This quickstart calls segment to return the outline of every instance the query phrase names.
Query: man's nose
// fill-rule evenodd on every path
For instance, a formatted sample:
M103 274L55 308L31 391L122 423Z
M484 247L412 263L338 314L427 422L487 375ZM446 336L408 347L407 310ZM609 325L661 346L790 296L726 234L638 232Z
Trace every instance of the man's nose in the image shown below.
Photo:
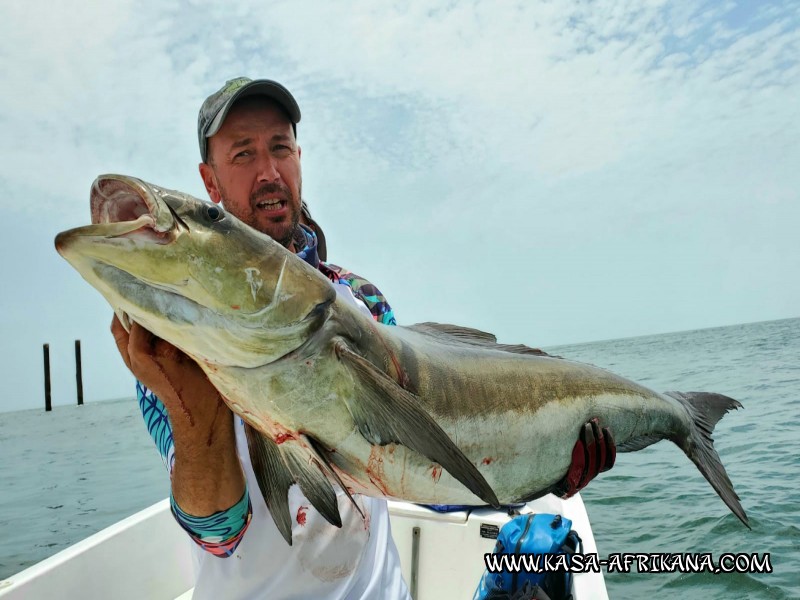
M258 158L258 168L257 177L259 181L270 182L270 183L279 181L281 177L277 167L277 162L273 157L268 154L261 154Z

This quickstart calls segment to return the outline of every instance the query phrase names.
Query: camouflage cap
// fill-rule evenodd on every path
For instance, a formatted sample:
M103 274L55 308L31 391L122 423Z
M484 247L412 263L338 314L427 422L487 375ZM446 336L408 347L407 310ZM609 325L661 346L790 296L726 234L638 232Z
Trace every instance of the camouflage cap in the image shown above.
M257 80L252 80L246 77L239 77L226 82L224 86L205 100L200 109L198 117L198 135L201 157L203 162L207 162L208 145L207 140L220 129L229 111L235 102L243 97L259 95L265 96L277 102L285 111L291 122L296 136L296 125L301 117L299 106L289 91L283 86L275 81L263 79Z

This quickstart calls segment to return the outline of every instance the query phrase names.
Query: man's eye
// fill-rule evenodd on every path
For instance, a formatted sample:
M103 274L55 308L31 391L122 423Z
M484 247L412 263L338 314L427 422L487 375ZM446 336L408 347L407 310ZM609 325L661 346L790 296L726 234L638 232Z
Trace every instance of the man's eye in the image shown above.
M248 150L244 150L234 155L234 158L241 158L246 157L250 155L250 151Z

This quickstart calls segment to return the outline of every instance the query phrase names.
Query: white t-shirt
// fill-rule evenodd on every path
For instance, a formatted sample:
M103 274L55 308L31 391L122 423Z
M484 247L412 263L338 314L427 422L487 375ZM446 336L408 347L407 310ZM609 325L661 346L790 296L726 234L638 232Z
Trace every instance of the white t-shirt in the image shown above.
M193 544L196 573L194 600L308 599L321 600L405 600L410 598L407 587L402 577L398 552L392 538L387 504L385 500L356 495L355 499L365 516L360 515L344 492L335 485L343 525L340 529L329 524L303 495L297 484L291 487L288 494L290 513L293 519L293 545L289 546L276 527L260 492L250 460L242 419L234 414L237 451L246 477L252 506L252 519L240 543L231 556L224 558L218 557ZM335 285L337 292L369 313L367 307L353 297L349 286Z

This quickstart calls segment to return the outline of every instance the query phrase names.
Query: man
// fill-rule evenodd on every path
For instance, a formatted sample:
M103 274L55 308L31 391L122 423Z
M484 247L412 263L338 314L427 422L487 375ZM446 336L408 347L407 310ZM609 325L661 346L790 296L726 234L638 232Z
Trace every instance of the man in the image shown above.
M313 509L295 485L289 491L290 510L294 518L292 547L287 545L272 521L258 487L249 458L241 419L232 414L198 366L182 352L135 324L128 334L115 318L111 327L123 358L138 380L139 401L148 427L171 473L172 509L176 519L197 544L197 578L194 598L405 598L409 595L401 576L398 555L390 533L386 501L356 496L363 518L342 492L338 496L343 528L335 528ZM302 203L301 151L295 138L301 111L291 93L275 81L235 78L203 102L197 123L201 155L200 173L210 198L242 221L268 235L326 274L339 293L384 324L394 325L392 310L375 286L337 267L320 261L317 232L322 233ZM593 424L589 424L575 448L574 465L564 482L563 493L571 495L613 461L613 441Z

